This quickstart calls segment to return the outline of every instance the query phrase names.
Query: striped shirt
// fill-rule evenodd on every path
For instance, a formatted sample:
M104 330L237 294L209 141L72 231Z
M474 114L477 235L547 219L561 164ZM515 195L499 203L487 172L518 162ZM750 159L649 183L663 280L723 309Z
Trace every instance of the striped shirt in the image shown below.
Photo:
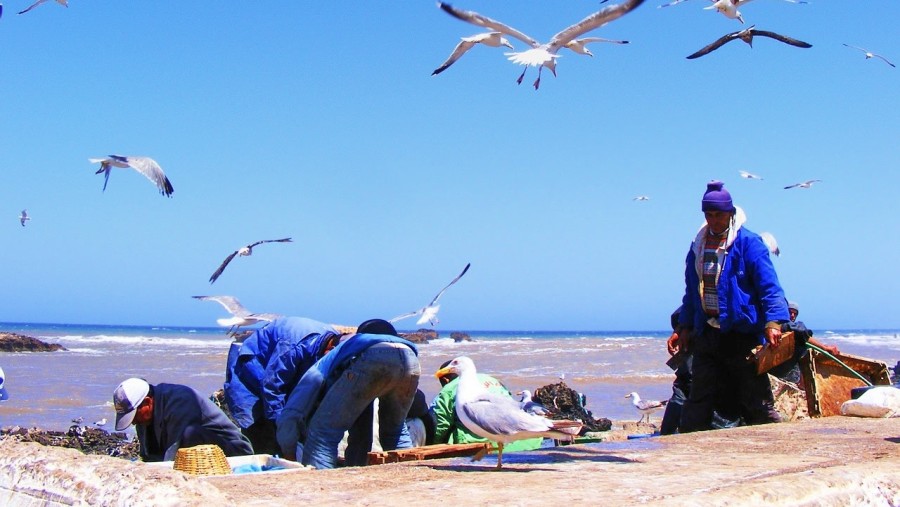
M727 230L719 235L707 234L704 248L702 253L703 259L702 288L703 286L702 301L703 310L708 316L717 317L719 312L717 285L721 269L718 259L717 251L724 246L727 238Z

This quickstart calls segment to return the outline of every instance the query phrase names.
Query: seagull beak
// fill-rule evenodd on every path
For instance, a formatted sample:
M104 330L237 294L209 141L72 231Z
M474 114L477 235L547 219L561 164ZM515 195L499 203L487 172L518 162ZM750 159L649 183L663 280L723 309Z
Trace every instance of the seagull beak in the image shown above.
M449 367L445 367L440 369L434 374L437 379L439 379L448 374L456 373L453 368Z

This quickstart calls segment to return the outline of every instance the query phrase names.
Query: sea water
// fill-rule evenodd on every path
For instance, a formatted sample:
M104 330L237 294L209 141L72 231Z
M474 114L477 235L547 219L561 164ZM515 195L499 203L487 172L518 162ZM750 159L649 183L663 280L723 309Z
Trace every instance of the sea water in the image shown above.
M226 357L231 341L221 328L191 327L74 325L60 324L0 323L0 331L19 333L64 346L68 351L44 353L0 353L0 367L4 368L10 399L0 403L0 426L38 427L65 431L79 416L87 426L107 418L104 428L112 432L114 415L111 399L114 388L124 379L134 376L145 378L151 383L174 383L187 385L206 395L222 387ZM422 373L419 386L430 400L441 387L433 374L443 362L463 354L473 359L479 371L499 378L513 393L562 381L586 396L588 409L597 417L625 420L640 418L625 396L634 390L645 399L668 399L674 373L665 365L667 331L466 331L472 340L457 342L449 338L451 332L439 329L440 338L418 346ZM828 345L837 345L842 352L882 361L893 367L900 359L900 330L823 330L815 336Z

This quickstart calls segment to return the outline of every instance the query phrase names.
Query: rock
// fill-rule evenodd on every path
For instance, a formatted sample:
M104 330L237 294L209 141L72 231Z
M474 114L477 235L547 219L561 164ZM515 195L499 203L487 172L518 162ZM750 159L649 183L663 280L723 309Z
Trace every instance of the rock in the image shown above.
M110 433L102 429L85 426L72 425L67 432L44 430L36 428L27 429L15 426L0 429L0 438L13 440L19 442L33 442L47 446L71 448L80 451L85 454L104 455L132 460L139 458L139 444L136 438L132 440L127 440L125 433L118 432Z
M466 333L462 332L452 332L450 336L454 341L455 342L472 341L471 337Z
M411 333L400 333L400 337L401 337L413 343L426 343L430 340L438 339L439 335L436 330L423 328Z
M54 344L49 344L38 339L31 337L14 333L8 333L2 332L0 335L0 352L49 352L61 350L68 350L58 343Z
M580 434L583 435L588 432L609 431L612 427L612 420L605 418L595 419L590 411L585 409L581 394L570 388L562 381L556 384L547 385L536 389L532 397L534 401L541 403L548 412L548 418L555 419L577 420L582 422L583 426Z

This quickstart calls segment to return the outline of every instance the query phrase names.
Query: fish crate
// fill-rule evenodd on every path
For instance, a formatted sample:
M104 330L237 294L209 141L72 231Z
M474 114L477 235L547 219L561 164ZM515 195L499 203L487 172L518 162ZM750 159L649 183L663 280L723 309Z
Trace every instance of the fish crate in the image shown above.
M844 402L851 399L852 389L866 386L862 380L825 354L814 350L810 350L799 360L807 402L809 417L824 417L841 415L840 408ZM835 357L875 385L891 385L890 377L887 365L883 362L847 354L837 354Z

